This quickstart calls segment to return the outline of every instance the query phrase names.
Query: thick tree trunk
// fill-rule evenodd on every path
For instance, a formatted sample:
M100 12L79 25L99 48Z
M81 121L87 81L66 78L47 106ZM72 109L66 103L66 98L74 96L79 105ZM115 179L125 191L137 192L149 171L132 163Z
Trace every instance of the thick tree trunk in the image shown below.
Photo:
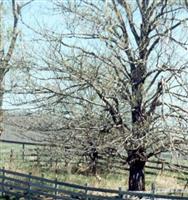
M142 142L142 138L145 136L148 129L148 124L146 118L145 109L142 108L143 97L144 87L144 77L146 73L146 69L145 65L141 64L132 69L132 97L133 101L132 108L132 131L131 146L128 152L128 157L127 161L128 161L130 167L129 172L129 190L138 191L146 190L145 189L145 181L144 170L145 162L147 161L147 157L145 153L144 145Z
M134 191L144 191L145 189L145 176L144 169L147 158L143 150L139 149L140 150L135 150L127 153L129 154L128 157L127 161L128 161L130 167L129 168L129 190Z
M144 168L145 162L140 161L136 161L135 163L130 165L129 174L129 190L134 191L144 191L145 189L145 179Z

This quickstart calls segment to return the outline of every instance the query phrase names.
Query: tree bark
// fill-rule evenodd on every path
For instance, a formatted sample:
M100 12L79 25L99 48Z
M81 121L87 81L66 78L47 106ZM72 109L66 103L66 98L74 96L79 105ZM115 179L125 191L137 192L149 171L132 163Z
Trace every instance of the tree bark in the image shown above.
M144 77L146 73L146 65L142 64L137 65L139 66L134 66L131 71L132 85L132 131L131 146L129 150L128 151L128 157L127 161L128 161L130 167L129 172L129 190L138 191L146 190L145 189L145 182L144 169L145 163L147 160L147 158L144 147L144 143L142 145L140 140L145 135L148 129L148 124L147 122L144 108L142 106L143 101L144 83Z
M139 148L141 149L135 150L131 150L133 151L128 152L128 158L127 160L130 167L129 168L129 190L134 191L144 191L145 189L145 176L144 169L147 158L143 150L143 149Z

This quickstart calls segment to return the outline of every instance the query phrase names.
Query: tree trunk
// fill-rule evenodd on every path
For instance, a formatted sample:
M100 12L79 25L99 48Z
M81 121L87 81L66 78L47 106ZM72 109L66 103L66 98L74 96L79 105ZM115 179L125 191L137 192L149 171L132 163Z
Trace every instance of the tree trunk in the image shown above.
M145 189L145 179L144 168L145 162L140 161L136 161L134 164L130 165L129 174L129 190L136 191L144 191Z
M145 154L141 148L138 150L133 150L130 152L128 152L128 158L127 160L130 167L129 168L129 190L134 191L144 191L145 189L145 175L144 170L145 164L147 159Z
M138 191L146 190L145 189L145 181L144 170L145 162L147 161L147 157L145 152L144 145L142 139L146 134L148 130L148 125L145 110L142 106L143 102L144 90L144 84L145 80L144 78L146 74L146 66L143 61L143 63L133 67L131 71L132 85L132 100L133 98L131 110L132 118L132 131L131 146L128 151L128 157L127 161L128 161L130 167L129 172L129 190ZM143 60L142 56L140 59Z
M92 175L96 176L97 172L97 167L98 153L95 147L93 148L92 148L89 156L90 158L90 170Z

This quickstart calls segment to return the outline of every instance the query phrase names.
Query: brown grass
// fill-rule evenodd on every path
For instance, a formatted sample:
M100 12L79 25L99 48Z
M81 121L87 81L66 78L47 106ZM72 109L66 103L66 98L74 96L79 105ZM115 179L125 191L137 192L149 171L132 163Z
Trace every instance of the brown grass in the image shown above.
M181 182L177 180L177 177L176 179L172 173L170 177L169 174L162 173L164 174L160 174L156 177L155 182L156 188L162 189L166 190L164 189L182 189L184 188L184 184Z

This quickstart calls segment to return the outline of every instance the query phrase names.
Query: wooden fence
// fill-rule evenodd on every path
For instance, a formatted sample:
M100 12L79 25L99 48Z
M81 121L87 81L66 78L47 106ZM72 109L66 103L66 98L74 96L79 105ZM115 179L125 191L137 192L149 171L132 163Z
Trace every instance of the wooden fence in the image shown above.
M152 192L138 192L124 191L120 188L117 190L112 189L96 188L63 182L57 180L53 180L35 176L32 176L32 174L25 174L4 169L0 169L0 191L2 194L2 196L13 196L17 199L23 198L30 200L50 199L61 200L59 199L66 200L122 200L122 199L126 200L131 199L132 196L145 198L153 200L156 199L160 199L166 200L164 199L177 200L188 200L188 197L167 195L161 194L156 194L154 189Z
M46 147L44 146L56 147L56 145L53 145L45 143L24 142L14 141L8 140L4 140L0 140L1 143L18 145L21 147L19 151L21 161L27 161L39 163L40 161L40 156L36 150L36 149ZM162 161L149 160L146 165L146 169L148 174L155 174L155 173L163 170L173 172L180 172L185 175L188 175L188 166L180 165ZM97 164L100 169L100 166L107 166L108 164L108 169L111 170L115 170L115 172L125 173L128 168L128 166L125 161L126 157L124 160L117 157L114 157L111 161L109 156L108 158L101 154L97 160ZM48 157L48 155L45 155L45 153L41 155L47 158L42 159L46 166L45 159L47 163L55 163L64 162L64 158L60 159L53 158L50 162L49 162ZM10 161L14 156L15 152L14 151L14 147L12 146L10 151L9 154L8 152ZM178 176L177 176L177 178L182 178ZM6 155L7 157L7 152ZM105 170L107 169L106 167Z

